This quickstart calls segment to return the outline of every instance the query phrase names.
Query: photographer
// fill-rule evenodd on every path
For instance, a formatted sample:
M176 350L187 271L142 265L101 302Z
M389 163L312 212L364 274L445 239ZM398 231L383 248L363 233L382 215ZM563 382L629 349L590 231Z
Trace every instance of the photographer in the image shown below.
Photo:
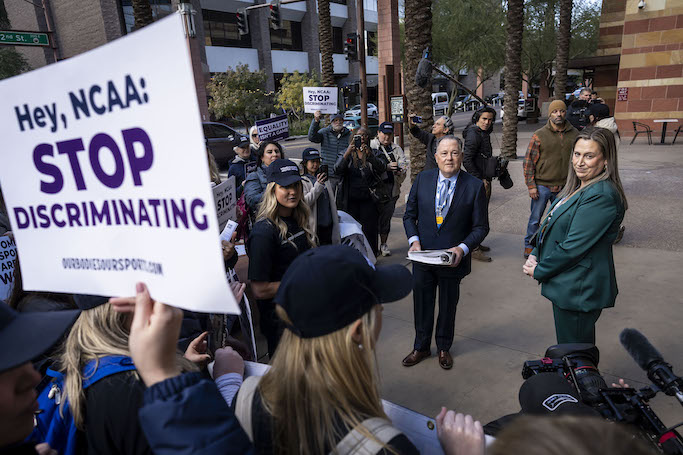
M342 179L340 188L337 193L337 207L346 212L359 222L375 257L378 252L378 204L382 202L378 198L382 190L383 183L379 176L386 171L386 164L374 155L370 147L367 128L358 128L352 137L352 141L344 154L339 157L335 166L334 173Z
M334 197L334 192L329 180L328 172L329 168L321 165L320 153L317 149L310 147L303 150L301 166L303 170L303 199L308 204L311 211L309 219L309 226L311 231L316 233L319 245L337 244L341 241L340 237L339 218Z
M580 91L579 98L571 103L567 111L567 119L576 129L580 131L590 124L589 115L589 111L591 103L591 89L585 88Z
M493 156L490 135L492 131L496 116L496 112L493 108L486 106L476 111L472 117L472 122L467 126L463 132L464 144L464 154L463 163L468 173L477 178L483 181L486 193L487 205L490 200L491 194L491 178L485 178L484 164L484 160ZM491 258L483 253L490 250L488 246L481 245L472 252L472 258L484 262L491 262Z

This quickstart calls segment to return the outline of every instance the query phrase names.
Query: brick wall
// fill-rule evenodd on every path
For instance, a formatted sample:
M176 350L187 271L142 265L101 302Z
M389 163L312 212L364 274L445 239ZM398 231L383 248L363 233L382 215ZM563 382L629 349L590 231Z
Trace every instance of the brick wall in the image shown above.
M639 10L637 6L638 0L627 0L621 47L620 69L618 75L618 88L628 88L628 100L616 101L615 116L620 130L627 135L633 135L632 121L636 121L647 124L655 131L661 131L662 124L653 121L657 119L673 118L683 122L683 0L646 0L646 7Z

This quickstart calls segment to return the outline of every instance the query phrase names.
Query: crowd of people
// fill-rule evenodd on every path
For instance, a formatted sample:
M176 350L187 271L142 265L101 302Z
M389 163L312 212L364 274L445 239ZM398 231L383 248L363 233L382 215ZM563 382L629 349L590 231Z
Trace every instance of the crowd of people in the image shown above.
M471 259L491 262L482 243L489 231L488 211L492 182L481 161L493 155L490 138L497 111L487 106L476 112L461 139L454 135L452 119L439 117L429 133L409 115L410 133L427 146L427 163L410 188L403 221L409 251L444 250L450 257L449 265L412 264L412 274L404 265L379 265L342 241L338 211L344 211L358 221L374 255L388 256L391 220L408 167L404 151L394 143L392 122L382 122L373 141L365 128L350 132L338 114L321 130L322 115L317 111L307 136L321 148L306 147L298 164L285 158L285 149L276 141L259 141L257 130L250 129L250 141L238 144L228 172L235 180L243 227L230 240L221 242L226 269L234 268L239 258L234 244L243 236L248 258L248 289L239 281L231 287L238 303L246 291L255 298L271 368L264 375L244 377L246 360L254 354L237 340L217 345L211 339L212 316L183 311L153 300L144 283L135 283L135 296L105 297L27 292L22 289L20 269L8 304L0 302L0 335L5 351L0 362L0 451L10 453L190 454L203 453L316 454L320 453L419 454L413 442L390 422L380 399L376 349L382 325L382 306L413 295L415 334L412 350L401 363L410 368L430 357L433 332L441 369L451 369L456 310L462 281L471 271ZM533 135L524 163L524 177L532 204L525 243L523 272L541 284L541 293L552 302L558 343L595 342L595 324L603 308L613 306L617 294L612 247L620 233L627 202L618 173L617 138L604 104L594 103L589 110L589 123L579 132L568 119L567 107L562 100L550 103L548 123ZM486 453L566 453L650 453L624 429L595 418L520 416L502 430ZM445 454L484 454L484 427L472 417L443 408L435 419L438 438ZM221 181L209 156L212 183ZM6 220L4 203L0 208L0 221ZM542 436L559 435L540 443Z

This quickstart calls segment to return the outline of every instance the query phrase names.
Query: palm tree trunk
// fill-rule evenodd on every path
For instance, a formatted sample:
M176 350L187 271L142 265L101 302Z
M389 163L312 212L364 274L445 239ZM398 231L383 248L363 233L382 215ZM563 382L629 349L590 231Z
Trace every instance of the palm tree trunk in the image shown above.
M555 99L564 100L564 96L566 88L568 63L569 57L569 51L571 39L571 19L573 4L573 0L560 0L559 29L557 37L556 60L556 71L554 97Z
M134 31L152 23L153 21L153 16L151 6L149 0L132 0L132 3L134 15Z
M517 159L517 104L522 81L521 56L524 20L524 0L508 0L507 21L507 37L505 61L505 85L503 131L501 156L510 159Z
M408 112L413 112L423 118L422 128L428 131L433 123L433 116L431 96L431 82L426 90L415 84L415 73L425 48L431 45L432 15L431 8L432 0L405 0L405 60L404 81L407 99ZM417 140L411 135L407 135L409 139L410 155L411 180L414 180L418 173L424 169L426 157L426 146Z
M330 0L318 0L319 30L319 37L321 54L322 80L323 86L328 87L335 87L333 57L333 42L331 21L330 12Z

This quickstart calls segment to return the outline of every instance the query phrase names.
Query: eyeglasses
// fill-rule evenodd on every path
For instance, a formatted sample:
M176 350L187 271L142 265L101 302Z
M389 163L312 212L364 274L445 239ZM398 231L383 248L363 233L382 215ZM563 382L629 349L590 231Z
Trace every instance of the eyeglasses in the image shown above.
M258 136L258 134L252 134L251 137L253 137L257 138Z

